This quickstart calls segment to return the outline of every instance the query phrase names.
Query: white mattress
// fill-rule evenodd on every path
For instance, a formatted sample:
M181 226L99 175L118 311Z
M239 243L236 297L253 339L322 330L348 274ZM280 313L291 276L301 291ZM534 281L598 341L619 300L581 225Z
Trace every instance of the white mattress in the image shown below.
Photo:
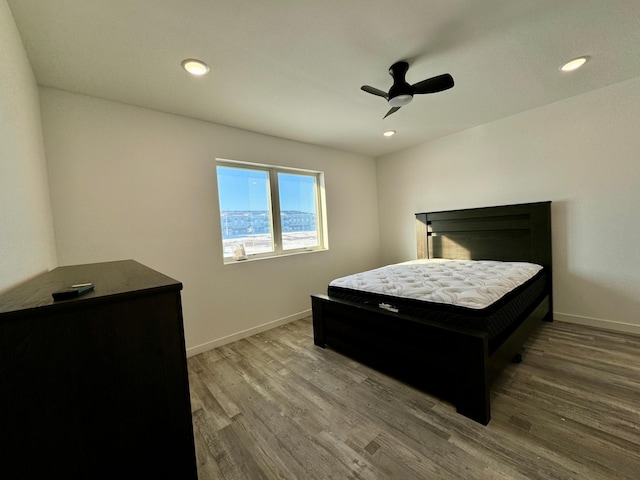
M333 280L330 286L362 291L379 294L477 309L486 308L534 276L543 268L539 265L523 262L512 262L432 259L421 259L387 266Z

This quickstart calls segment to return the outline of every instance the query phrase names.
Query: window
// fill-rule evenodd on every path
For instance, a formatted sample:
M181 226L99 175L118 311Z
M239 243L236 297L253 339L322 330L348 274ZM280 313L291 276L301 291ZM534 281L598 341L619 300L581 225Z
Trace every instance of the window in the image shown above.
M324 188L322 172L294 169L218 159L216 165L224 261L231 262L248 258L260 258L327 249L326 222L324 211Z

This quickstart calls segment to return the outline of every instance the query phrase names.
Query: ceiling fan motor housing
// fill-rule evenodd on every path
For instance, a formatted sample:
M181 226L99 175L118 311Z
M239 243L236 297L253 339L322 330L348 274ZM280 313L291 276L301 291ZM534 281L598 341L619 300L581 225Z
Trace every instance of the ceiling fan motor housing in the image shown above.
M403 60L392 65L389 69L389 73L395 81L389 91L389 98L388 102L391 107L400 107L410 103L413 98L413 89L411 85L406 82L405 76L408 70L409 64Z

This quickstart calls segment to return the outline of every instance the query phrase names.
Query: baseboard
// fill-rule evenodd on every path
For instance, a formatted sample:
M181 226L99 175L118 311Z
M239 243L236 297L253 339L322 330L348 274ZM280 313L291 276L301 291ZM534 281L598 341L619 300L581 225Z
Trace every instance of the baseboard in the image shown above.
M553 313L554 320L594 327L607 330L640 335L640 325L626 323L580 316L555 312Z
M239 332L208 342L186 349L187 356L189 357L208 351L221 346L274 328L312 315L310 309L279 319Z

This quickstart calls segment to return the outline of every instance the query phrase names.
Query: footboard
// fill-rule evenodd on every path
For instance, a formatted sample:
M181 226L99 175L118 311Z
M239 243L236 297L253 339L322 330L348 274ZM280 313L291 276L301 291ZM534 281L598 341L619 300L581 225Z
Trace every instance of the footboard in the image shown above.
M328 345L334 349L453 403L461 414L486 425L490 419L488 367L488 337L486 333L447 326L343 300L333 299L323 295L312 295L314 343L321 347Z

